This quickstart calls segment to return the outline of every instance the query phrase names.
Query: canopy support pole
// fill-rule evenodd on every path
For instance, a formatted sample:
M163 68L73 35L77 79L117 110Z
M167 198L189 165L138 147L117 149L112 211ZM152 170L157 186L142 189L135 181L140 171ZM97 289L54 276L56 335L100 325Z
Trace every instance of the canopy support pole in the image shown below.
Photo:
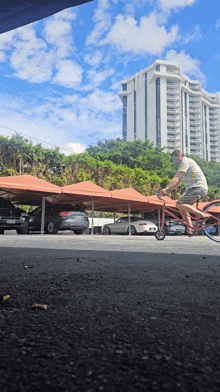
M42 207L41 222L41 235L44 234L44 230L45 216L45 198L43 195L42 200Z
M158 229L160 230L161 225L160 222L160 210L158 207L158 227L159 225Z
M130 203L128 203L128 211L129 225L129 236L131 236L131 220L130 217L131 219L130 215L130 211L131 213L130 208Z
M94 200L92 196L92 218L91 231L91 235L95 234L94 233Z
M114 223L115 221L115 213L114 211L113 215Z

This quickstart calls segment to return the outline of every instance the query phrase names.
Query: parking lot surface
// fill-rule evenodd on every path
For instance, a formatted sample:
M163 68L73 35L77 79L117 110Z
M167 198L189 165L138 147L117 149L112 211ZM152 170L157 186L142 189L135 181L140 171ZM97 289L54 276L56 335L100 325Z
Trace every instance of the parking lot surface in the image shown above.
M220 268L220 245L204 237L167 236L164 241L157 241L154 236L128 236L76 235L59 233L58 235L1 235L0 272L0 295L11 295L6 301L0 303L0 382L1 392L40 391L94 392L98 391L119 392L148 391L199 392L220 391L220 374L219 370L220 354L220 290L219 286ZM33 307L34 304L47 304L47 310Z

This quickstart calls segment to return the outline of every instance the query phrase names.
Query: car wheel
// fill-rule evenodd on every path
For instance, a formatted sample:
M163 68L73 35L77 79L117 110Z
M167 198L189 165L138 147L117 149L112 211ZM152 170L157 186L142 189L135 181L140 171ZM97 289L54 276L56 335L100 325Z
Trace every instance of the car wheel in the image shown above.
M28 228L24 228L23 229L19 229L15 230L17 231L17 234L28 234Z
M0 235L3 235L4 233L4 229L0 229Z
M105 226L103 230L103 234L106 235L110 235L111 233L110 228L107 226Z
M73 230L73 231L76 235L80 235L83 234L83 230L81 229L77 230Z
M137 232L134 226L132 224L130 228L131 235L133 235L137 234ZM129 227L127 233L129 234Z
M54 223L55 222L50 221L47 225L45 229L46 233L49 234L57 234L58 230Z

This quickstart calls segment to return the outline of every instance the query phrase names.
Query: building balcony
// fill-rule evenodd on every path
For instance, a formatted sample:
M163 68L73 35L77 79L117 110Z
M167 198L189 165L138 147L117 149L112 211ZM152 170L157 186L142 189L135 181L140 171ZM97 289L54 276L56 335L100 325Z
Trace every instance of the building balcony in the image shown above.
M168 119L167 120L167 127L171 127L176 129L179 128L180 128L180 122L178 121L172 121Z
M213 137L216 135L219 135L219 133L218 129L214 130L210 129L210 136L214 136Z
M201 125L202 124L198 121L190 121L190 126L200 127Z
M197 115L194 113L200 113L200 109L196 109L191 107L189 107L189 113L192 113L192 115Z
M179 87L180 86L179 83L171 82L167 81L167 83L166 83L168 87Z
M217 130L215 131L219 130L219 126L215 125L211 125L210 123L210 133L212 129L213 130Z
M189 101L189 106L197 107L201 106L199 104L193 101L194 102Z
M209 111L209 117L215 119L219 117L219 113L218 112L212 113L214 112L210 113Z
M199 90L200 88L201 87L197 84L195 84L189 83L189 88L193 90Z
M168 106L175 109L176 108L178 108L179 110L179 105L176 100L169 101L171 100L167 99L167 108Z
M195 119L196 120L201 118L201 116L197 113L198 114L190 113L190 120L194 120Z
M202 132L201 131L201 128L197 127L198 128L195 128L191 126L190 127L190 133L192 131L198 133Z
M168 93L177 94L181 93L178 91L180 90L176 88L178 87L168 87L166 88L167 92Z
M168 73L180 75L180 71L166 67L166 72Z
M175 113L171 114L167 113L167 118L175 120L179 120L179 113L177 112L174 114Z
M190 151L193 155L193 151L197 152L196 153L200 152L201 154L201 146L196 147L198 146L190 146Z
M189 99L196 102L200 102L200 97L196 96L189 96Z

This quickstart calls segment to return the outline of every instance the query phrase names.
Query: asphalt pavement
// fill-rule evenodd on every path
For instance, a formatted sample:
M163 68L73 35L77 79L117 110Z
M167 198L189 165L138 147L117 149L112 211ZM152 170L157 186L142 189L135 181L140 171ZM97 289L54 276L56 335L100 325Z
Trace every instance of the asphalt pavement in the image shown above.
M169 236L163 241L157 241L154 236L117 236L87 235L77 236L65 232L57 235L8 235L0 236L1 251L0 256L0 299L7 294L11 297L0 303L0 391L5 392L65 391L70 392L139 392L163 391L174 392L220 392L220 386L220 303L220 245L204 237ZM47 309L32 306L36 304L47 305Z

